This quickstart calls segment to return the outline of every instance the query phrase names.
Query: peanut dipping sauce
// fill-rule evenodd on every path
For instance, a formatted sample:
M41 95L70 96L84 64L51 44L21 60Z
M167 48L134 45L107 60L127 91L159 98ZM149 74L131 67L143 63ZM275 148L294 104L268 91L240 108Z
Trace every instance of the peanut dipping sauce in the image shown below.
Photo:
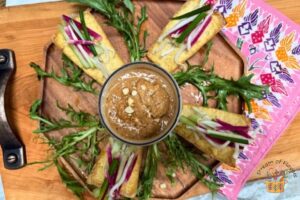
M172 87L166 78L153 70L151 70L144 68L134 71L127 70L120 74L111 83L110 89L108 87L104 103L104 114L110 128L113 131L126 138L136 140L142 140L152 138L158 135L167 129L174 118L176 114L175 101L176 95L172 89Z

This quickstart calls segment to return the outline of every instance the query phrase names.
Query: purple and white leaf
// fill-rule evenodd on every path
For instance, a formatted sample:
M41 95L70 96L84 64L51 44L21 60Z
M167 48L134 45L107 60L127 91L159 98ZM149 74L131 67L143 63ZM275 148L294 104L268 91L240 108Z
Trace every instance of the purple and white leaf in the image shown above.
M254 130L258 128L259 126L259 124L256 119L252 118L250 119L251 121L251 126Z
M252 26L255 26L257 24L258 16L258 9L256 9L256 10L248 15L249 16L244 17L244 20L251 23Z
M300 45L296 46L292 51L292 54L296 55L300 55Z
M233 183L223 171L219 171L217 170L214 175L216 176L219 181L224 183L233 184Z
M290 83L294 83L294 80L292 79L290 74L286 68L283 68L281 71L280 75L279 73L279 78Z
M268 95L267 93L267 100L275 106L277 107L281 107L281 106L278 99L275 97L273 93L269 93Z
M248 157L242 152L240 152L238 158L239 159L248 160Z
M280 31L282 27L282 26L281 22L278 26L273 29L270 33L270 37L273 38L276 43L280 42L279 41Z

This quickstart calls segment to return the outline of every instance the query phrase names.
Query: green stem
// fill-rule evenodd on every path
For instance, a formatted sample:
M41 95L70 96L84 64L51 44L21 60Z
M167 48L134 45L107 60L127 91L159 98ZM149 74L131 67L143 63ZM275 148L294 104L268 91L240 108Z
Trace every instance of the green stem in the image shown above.
M118 168L119 164L119 160L117 159L113 159L108 171L109 176L113 176L116 172ZM108 184L108 179L106 178L103 183L100 190L99 196L99 200L105 199L104 198L106 193L108 189L109 183Z
M80 19L82 26L83 31L85 39L86 40L92 41L92 40L89 33L88 32L87 26L86 25L84 16L84 12L81 10L79 13ZM92 52L94 56L97 56L97 52L94 46L95 45L90 45L88 46L89 48Z

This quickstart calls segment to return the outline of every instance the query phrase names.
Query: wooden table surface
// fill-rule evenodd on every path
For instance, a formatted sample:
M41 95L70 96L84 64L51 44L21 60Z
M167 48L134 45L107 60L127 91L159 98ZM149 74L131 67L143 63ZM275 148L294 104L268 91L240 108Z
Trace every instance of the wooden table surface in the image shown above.
M0 8L0 28L1 32L0 41L0 48L7 48L12 49L16 52L17 67L16 74L10 83L6 94L8 102L7 104L8 118L12 123L16 131L26 145L27 158L28 162L39 161L46 158L48 147L36 141L35 136L32 132L37 126L37 123L29 119L28 114L29 108L33 101L39 97L40 85L33 70L27 65L32 61L39 63L43 63L43 48L55 32L60 21L61 14L68 14L77 12L78 8L68 3L60 2L8 8ZM75 199L70 192L67 191L61 182L55 168L51 168L45 171L37 172L39 166L34 165L15 171L4 170L1 151L0 156L0 171L3 181L5 193L7 200L58 200ZM290 163L294 169L300 169L300 115L299 113L289 127L267 155L258 168L268 161L273 161L278 159L282 159ZM296 22L300 24L300 1L290 0L265 0L270 4ZM255 170L250 179L253 180L267 175L265 174L258 176ZM208 191L204 189L199 192L205 192Z

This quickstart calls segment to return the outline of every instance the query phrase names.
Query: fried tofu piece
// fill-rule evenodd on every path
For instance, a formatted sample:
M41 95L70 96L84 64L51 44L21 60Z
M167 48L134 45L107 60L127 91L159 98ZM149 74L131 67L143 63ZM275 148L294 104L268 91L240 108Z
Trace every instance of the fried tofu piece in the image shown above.
M175 132L180 136L189 142L206 154L230 166L235 167L236 161L233 156L235 149L229 146L221 149L215 147L211 144L203 137L192 130L188 128L184 125L180 124L175 128ZM238 114L226 112L221 110L190 105L183 105L182 115L188 117L196 113L192 108L195 107L212 119L218 119L235 126L250 126L250 121L246 116Z
M196 53L219 32L225 24L225 20L221 14L217 12L213 12L211 21L195 44L188 50L187 49L183 51L178 58L178 60L176 63L176 54L181 51L181 45L175 44L175 40L167 36L161 41L157 40L150 48L148 52L147 57L153 62L159 65L165 69L169 72L173 72L178 66L183 64L191 57ZM175 17L189 12L195 9L199 4L199 0L188 0L174 16ZM160 35L164 35L178 23L178 20L171 20L165 27ZM162 56L162 52L166 51L171 48L175 48L172 52L165 56Z
M92 170L87 179L87 183L90 185L95 185L93 186L101 187L106 177L106 175L108 168L108 160L107 153L105 149L103 149L98 157L98 158Z
M122 184L120 191L121 196L129 198L134 198L136 195L138 186L140 170L141 170L142 160L142 155L143 151L142 148L138 148L133 151L137 154L137 159L131 175L128 181ZM93 185L99 188L100 188L104 181L109 167L107 152L104 148L101 152L92 170L87 179L87 183L91 185Z
M138 186L140 170L141 170L142 160L142 156L143 152L142 148L138 148L136 152L138 157L137 158L133 171L128 181L122 184L120 192L121 196L129 198L134 198L136 195Z
M107 36L92 14L88 11L87 10L84 14L85 20L87 27L91 29L101 35L102 39L101 42L104 46L112 51L109 55L110 57L108 62L103 64L108 70L110 73L114 71L120 67L124 64L122 60L118 54L109 40ZM63 35L59 30L55 35L53 39L54 44L59 48L62 49L63 53L77 65L88 75L95 80L100 84L104 84L105 78L102 73L98 68L87 68L81 64L80 60L78 58L68 43L65 39ZM80 21L78 16L75 20Z

